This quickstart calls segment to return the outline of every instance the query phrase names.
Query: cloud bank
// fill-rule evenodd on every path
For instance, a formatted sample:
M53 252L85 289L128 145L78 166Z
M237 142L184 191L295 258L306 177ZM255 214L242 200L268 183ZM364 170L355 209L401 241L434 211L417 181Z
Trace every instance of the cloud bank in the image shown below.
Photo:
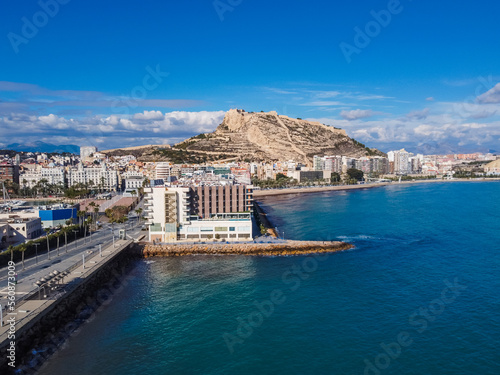
M22 114L12 114L8 116L0 117L0 128L2 132L0 139L0 147L4 147L8 144L32 142L38 140L49 143L84 145L94 145L101 149L132 146L147 144L173 144L197 134L213 131L222 121L225 111L210 111L191 112L177 111L164 113L160 111L145 111L129 116L112 115L104 117L94 116L80 119L66 118L52 114L45 116L38 116Z

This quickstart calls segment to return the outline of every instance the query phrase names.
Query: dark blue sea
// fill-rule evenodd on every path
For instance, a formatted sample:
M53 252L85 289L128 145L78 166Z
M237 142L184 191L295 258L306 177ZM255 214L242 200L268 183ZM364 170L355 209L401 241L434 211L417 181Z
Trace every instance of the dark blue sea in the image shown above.
M281 196L258 199L282 236L300 240L342 240L354 243L355 249L324 256L257 257L235 256L196 256L139 260L120 292L70 339L66 346L47 363L41 374L131 374L270 374L277 375L308 374L376 375L380 374L499 375L500 368L500 182L456 182L401 185L351 191Z

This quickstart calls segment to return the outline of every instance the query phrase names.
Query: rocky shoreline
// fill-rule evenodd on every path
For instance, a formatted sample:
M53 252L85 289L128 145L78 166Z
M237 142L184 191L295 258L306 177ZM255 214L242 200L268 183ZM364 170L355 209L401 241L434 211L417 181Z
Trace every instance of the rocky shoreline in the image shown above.
M166 244L158 245L146 244L140 253L142 257L147 258L157 256L165 257L175 256L198 255L237 255L260 256L278 256L303 255L317 253L331 253L350 249L355 247L351 244L338 241L287 241L282 243L234 243L192 244Z

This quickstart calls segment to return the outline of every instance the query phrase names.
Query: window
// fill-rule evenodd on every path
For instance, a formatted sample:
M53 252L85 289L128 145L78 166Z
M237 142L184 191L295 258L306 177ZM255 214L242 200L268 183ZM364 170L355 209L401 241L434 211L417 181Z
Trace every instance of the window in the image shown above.
M235 227L229 227L229 231L235 231Z
M240 227L239 226L238 231L243 232L250 232L251 228L249 227L242 227L244 226Z
M201 232L212 232L213 230L213 228L207 227L202 227L201 230Z
M215 227L215 231L218 232L224 232L228 230L228 228L226 227Z

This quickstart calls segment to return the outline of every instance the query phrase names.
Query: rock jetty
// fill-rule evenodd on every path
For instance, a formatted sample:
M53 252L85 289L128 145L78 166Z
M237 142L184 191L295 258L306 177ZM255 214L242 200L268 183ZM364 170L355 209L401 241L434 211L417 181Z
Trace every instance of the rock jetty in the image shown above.
M288 241L280 243L229 243L185 244L164 244L160 245L146 244L142 250L142 256L145 258L156 256L174 256L197 255L240 255L263 256L276 256L299 255L318 253L328 253L346 250L353 248L352 244L336 241Z

